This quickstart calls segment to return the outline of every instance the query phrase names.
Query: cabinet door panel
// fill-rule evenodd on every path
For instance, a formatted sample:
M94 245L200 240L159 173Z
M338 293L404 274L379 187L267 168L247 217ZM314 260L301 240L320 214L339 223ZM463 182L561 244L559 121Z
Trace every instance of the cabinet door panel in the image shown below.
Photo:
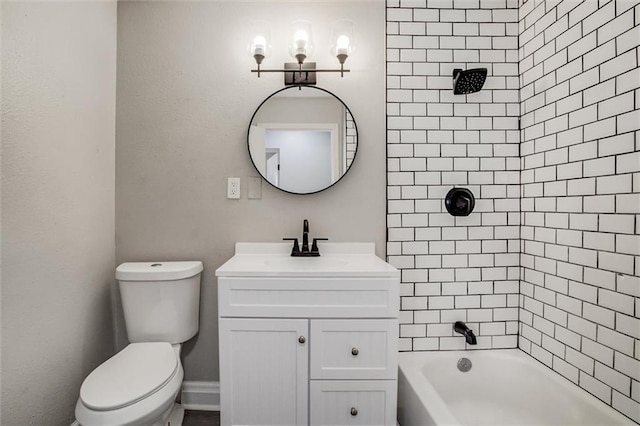
M308 416L307 404L308 386L308 319L239 319L219 318L220 342L221 425L306 425Z
M372 426L381 425L396 426L396 381L392 380L370 381L340 381L332 380L328 381L312 380L310 387L311 406L310 411L311 418L310 424L314 426L327 425L361 425Z
M394 319L371 319L361 320L350 319L346 320L311 320L311 345L310 374L312 379L397 379L397 355L398 321Z

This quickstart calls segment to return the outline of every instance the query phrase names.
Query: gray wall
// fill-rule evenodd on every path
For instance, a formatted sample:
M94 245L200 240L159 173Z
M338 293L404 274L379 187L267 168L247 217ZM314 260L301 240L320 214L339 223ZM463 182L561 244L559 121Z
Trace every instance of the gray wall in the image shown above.
M85 376L114 352L110 293L115 262L114 227L116 2L64 3L3 2L2 9L2 369L2 426L39 425L67 425L71 423L80 385Z
M385 122L384 99L384 3L380 1L349 2L120 2L118 8L116 211L116 231L117 261L198 259L204 261L200 334L184 346L185 373L188 380L218 380L217 298L214 270L233 255L235 241L279 241L282 237L301 236L302 219L309 218L312 236L328 237L333 241L375 241L379 256L385 254ZM337 67L337 60L328 53L333 22L343 17L355 21L357 50L346 63L353 71L341 79L338 75L320 74L318 85L337 94L352 110L360 131L359 152L350 173L335 186L324 192L307 197L283 193L263 183L261 200L247 200L247 176L257 176L247 153L246 135L251 115L264 98L284 85L282 74L264 74L259 78L249 70L256 64L247 51L250 21L260 19L270 21L274 56L265 60L263 67L280 68L285 61L292 62L286 50L290 21L303 18L312 21L316 48L313 58L323 67ZM226 177L241 177L241 200L226 200ZM126 345L126 333L118 316L118 346Z
M522 270L520 314L521 328L519 347L552 369L636 421L640 421L640 215L640 6L631 1L579 2L568 0L557 2L538 2L528 0L520 8L520 52L522 131Z

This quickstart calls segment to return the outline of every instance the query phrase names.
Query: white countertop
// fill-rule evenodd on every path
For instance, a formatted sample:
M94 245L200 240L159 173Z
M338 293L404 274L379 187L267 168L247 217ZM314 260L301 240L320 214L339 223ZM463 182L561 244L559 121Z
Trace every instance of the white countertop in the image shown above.
M399 277L399 271L375 255L375 243L319 243L320 257L291 257L292 242L285 243L236 243L236 254L229 260L216 270L216 277L304 277L309 278L318 277Z

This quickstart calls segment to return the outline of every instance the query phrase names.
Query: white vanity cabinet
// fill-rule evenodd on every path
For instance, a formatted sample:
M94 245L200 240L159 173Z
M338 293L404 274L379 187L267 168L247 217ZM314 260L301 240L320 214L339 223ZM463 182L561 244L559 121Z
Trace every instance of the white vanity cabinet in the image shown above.
M236 247L236 255L218 270L221 425L396 425L396 417L399 272L374 255L373 244L326 243L321 246L322 258L289 258L289 244L239 243Z

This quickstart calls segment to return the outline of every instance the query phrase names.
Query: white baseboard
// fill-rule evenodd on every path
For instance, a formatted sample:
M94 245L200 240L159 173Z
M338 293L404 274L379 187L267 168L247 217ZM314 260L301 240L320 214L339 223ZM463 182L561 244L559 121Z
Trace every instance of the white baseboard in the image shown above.
M184 408L188 410L215 411L220 411L220 387L219 382L209 381L184 381L182 385L181 403Z

